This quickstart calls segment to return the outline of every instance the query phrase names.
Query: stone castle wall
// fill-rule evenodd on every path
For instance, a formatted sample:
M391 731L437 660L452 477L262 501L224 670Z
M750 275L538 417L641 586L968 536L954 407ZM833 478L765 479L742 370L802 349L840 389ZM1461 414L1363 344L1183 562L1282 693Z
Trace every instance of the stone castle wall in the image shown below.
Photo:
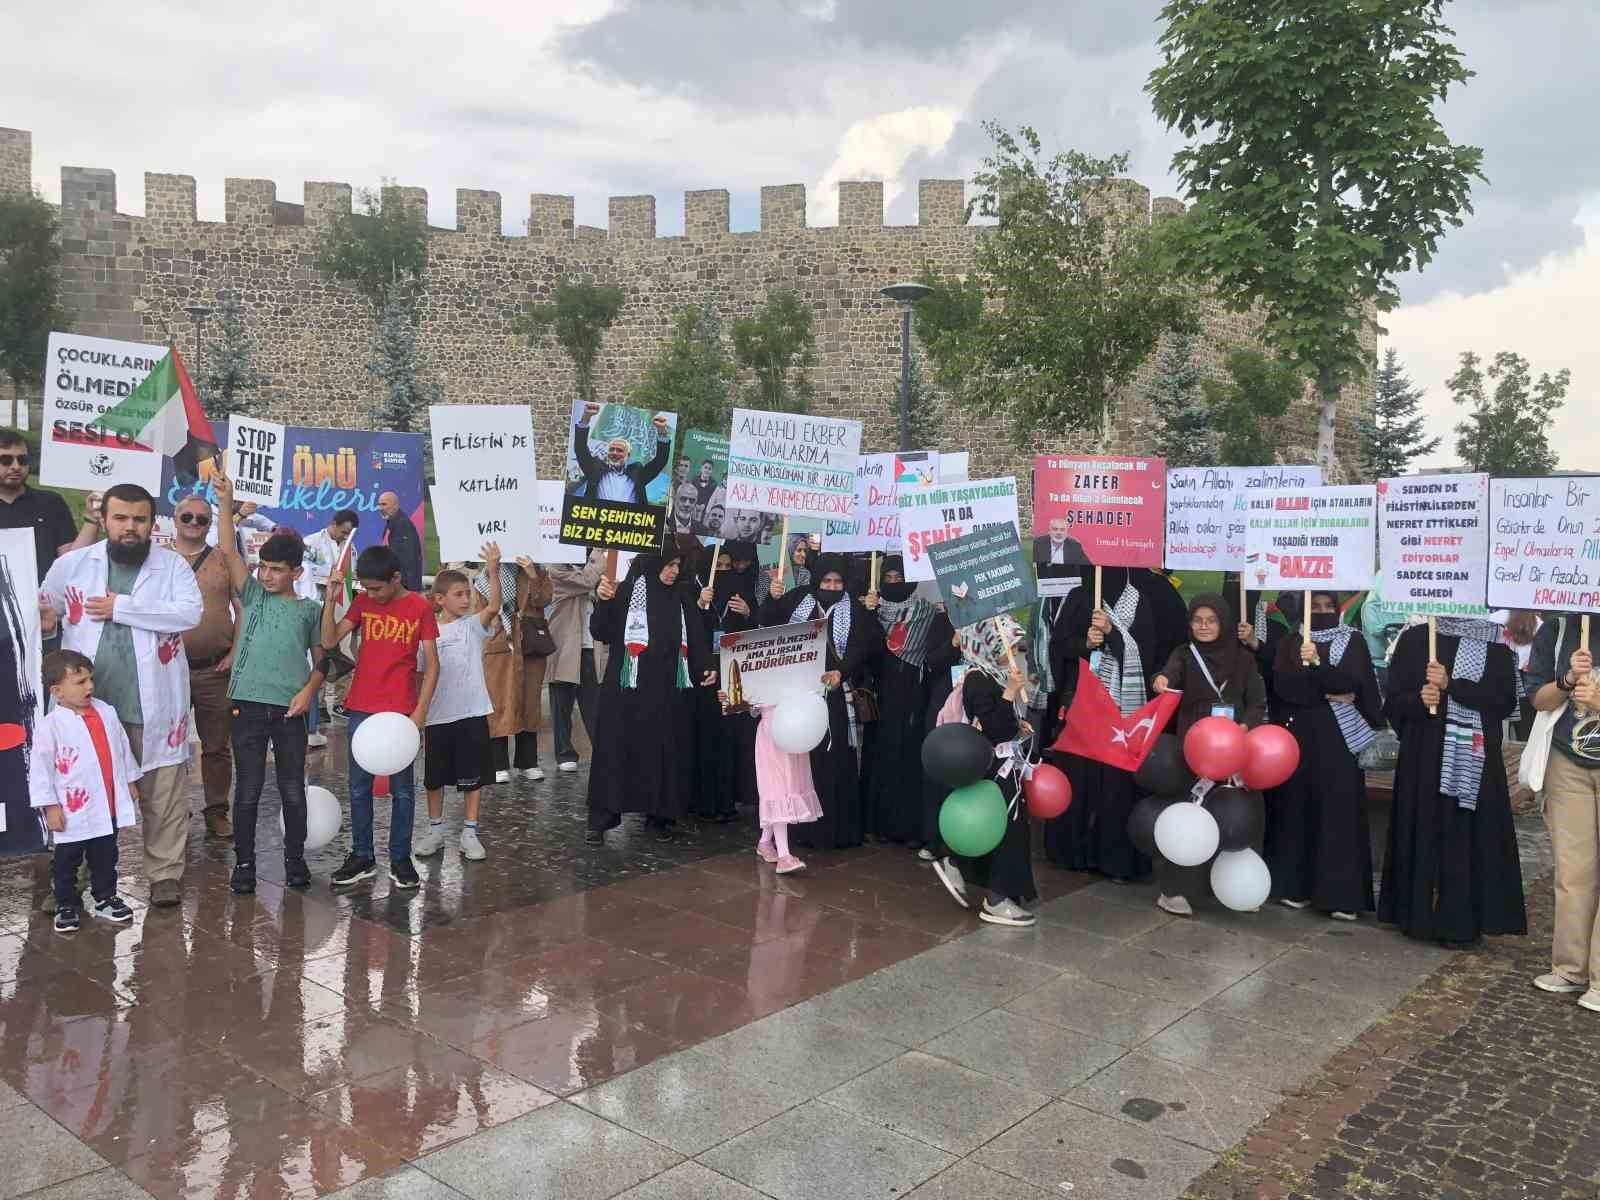
M840 182L837 227L807 227L804 185L762 187L759 231L731 232L727 190L685 192L683 236L657 237L654 196L611 197L608 230L575 226L572 196L529 195L526 237L502 235L502 197L493 191L456 190L457 230L434 230L420 313L420 340L430 368L452 403L531 403L536 416L541 474L553 478L574 386L571 366L552 340L533 348L511 334L512 319L531 302L546 300L562 278L619 284L627 303L606 341L596 380L602 399L622 399L669 337L676 311L687 305L712 305L727 328L777 289L794 289L815 312L817 411L864 421L864 450L894 447L900 353L898 311L877 289L923 270L964 273L985 227L965 224L965 187L960 179L919 182L917 226L885 227L882 182ZM368 371L374 323L369 307L351 288L325 280L314 263L330 222L351 209L352 187L344 183L306 182L303 205L278 201L272 180L227 179L224 222L197 221L193 176L145 173L143 217L118 212L118 181L111 170L64 166L61 181L63 292L78 333L158 343L172 337L193 363L194 335L186 305L218 306L224 292L237 299L256 347L256 365L270 376L271 416L297 424L368 426L377 393ZM1091 437L1015 450L1000 419L988 427L970 412L945 410L939 449L971 449L973 478L1014 472L1025 477L1032 452L1093 449ZM1232 345L1255 343L1259 320L1207 302L1197 350L1203 368L1215 373ZM31 178L31 138L26 132L0 129L0 191L27 187ZM1117 411L1111 450L1133 453L1149 446L1137 381ZM1280 444L1287 461L1313 461L1315 413L1309 398L1287 417ZM1183 210L1180 200L1159 199L1132 181L1119 181L1115 200L1133 219L1150 220ZM1354 462L1353 414L1362 385L1341 402L1340 459ZM426 212L426 191L403 187L402 199Z

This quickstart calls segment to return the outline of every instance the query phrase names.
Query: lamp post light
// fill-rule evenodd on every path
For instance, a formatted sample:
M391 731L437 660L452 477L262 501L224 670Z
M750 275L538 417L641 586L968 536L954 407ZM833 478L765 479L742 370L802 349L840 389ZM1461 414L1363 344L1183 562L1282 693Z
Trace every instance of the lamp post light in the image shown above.
M910 356L909 349L913 305L932 291L931 287L913 282L900 282L880 288L880 294L898 304L901 320L901 374L898 405L899 415L899 448L901 452L910 451L908 403L909 399Z

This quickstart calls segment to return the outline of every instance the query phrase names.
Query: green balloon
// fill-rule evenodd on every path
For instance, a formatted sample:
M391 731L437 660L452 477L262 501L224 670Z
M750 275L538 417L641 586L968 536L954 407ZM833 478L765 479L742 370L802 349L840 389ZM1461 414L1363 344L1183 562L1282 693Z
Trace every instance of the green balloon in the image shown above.
M998 785L993 780L985 779L952 791L942 805L939 815L939 827L942 840L954 854L965 857L981 857L993 851L1003 839L1008 818L1006 801Z

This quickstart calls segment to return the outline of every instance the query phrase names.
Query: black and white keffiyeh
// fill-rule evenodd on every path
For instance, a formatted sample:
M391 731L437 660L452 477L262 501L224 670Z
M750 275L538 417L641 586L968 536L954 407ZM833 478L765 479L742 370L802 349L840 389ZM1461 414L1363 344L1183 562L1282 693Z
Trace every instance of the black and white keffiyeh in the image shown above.
M842 596L824 613L828 622L834 651L840 659L844 657L851 629L851 605L847 597ZM791 614L790 621L796 623L814 619L818 616L819 604L813 595L806 595L796 606Z
M927 600L913 596L903 601L895 601L880 597L876 614L885 634L885 648L907 665L920 672L925 663L927 634L938 611Z
M1447 694L1443 699L1445 730L1439 793L1455 797L1460 808L1471 811L1476 809L1485 761L1484 731L1480 713L1464 704L1451 702ZM1436 618L1437 633L1459 638L1452 669L1452 678L1470 682L1481 682L1486 665L1489 642L1498 639L1498 629L1492 622L1478 619Z
M625 655L619 674L620 687L633 690L638 684L640 657L650 642L650 628L648 598L649 583L642 572L634 579L625 620L623 636ZM691 687L688 668L688 632L682 604L674 605L677 610L680 628L674 684L677 691Z
M1120 715L1128 716L1148 701L1140 648L1131 633L1140 597L1136 587L1131 582L1125 586L1113 607L1106 611L1112 625L1122 635L1123 651L1120 661L1105 647L1101 648L1095 663L1095 674L1117 705Z
M1371 727L1355 704L1328 700L1328 704L1335 717L1341 734L1350 753L1356 757L1377 738L1377 731ZM1327 662L1329 666L1339 666L1356 631L1351 626L1339 624L1330 628L1311 631L1312 643L1328 646Z
M511 622L517 611L517 590L522 568L516 564L502 561L499 566L501 593L501 606L499 616L502 629L508 638L513 634ZM479 572L473 584L473 590L487 601L489 593L489 582L486 569Z

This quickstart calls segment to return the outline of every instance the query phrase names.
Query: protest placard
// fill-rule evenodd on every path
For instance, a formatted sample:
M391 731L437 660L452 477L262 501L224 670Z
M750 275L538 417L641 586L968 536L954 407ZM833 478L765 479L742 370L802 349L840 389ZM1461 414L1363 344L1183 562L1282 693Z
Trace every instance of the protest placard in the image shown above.
M529 556L534 562L542 564L580 564L586 561L589 552L587 547L579 545L566 545L560 541L561 515L565 490L561 481L537 481L538 510L538 532L535 550Z
M475 559L482 543L495 540L507 562L519 555L534 556L539 542L538 493L532 413L526 405L441 405L429 407L435 483L430 490L442 561Z
M1362 589L1370 587L1375 566L1376 492L1372 485L1283 489L1255 494L1250 501L1246 539L1246 581L1259 590Z
M0 645L9 644L5 654L8 667L0 676L0 836L0 853L33 852L43 847L42 829L29 800L28 757L32 733L44 715L45 692L41 685L41 634L36 547L32 526L0 530Z
M1453 474L1401 477L1378 482L1379 591L1384 609L1407 615L1486 616L1488 556L1488 474Z
M736 408L733 413L728 462L727 507L790 515L826 518L850 516L853 508L861 432L860 421L797 414L765 412Z
M819 691L826 664L826 621L822 619L722 635L720 642L721 678L729 707L775 705L792 693L808 690Z
M1487 605L1492 609L1511 608L1588 613L1600 611L1600 478L1589 476L1553 476L1536 478L1497 478L1490 481Z
M953 539L932 543L927 551L950 623L958 629L1033 603L1037 597L1033 568L1025 555L1015 526L998 525L976 530Z
M137 443L132 437L103 429L97 422L104 413L120 404L169 352L167 347L52 331L48 340L41 431L40 483L50 486L102 491L115 482L135 482L153 493L161 486L163 456Z
M933 543L957 538L976 529L1008 525L1015 531L1018 527L1017 489L1015 477L1005 476L985 480L942 484L929 488L902 491L898 493L903 539L902 551L906 570L905 579L910 582L933 581L935 577L926 548Z
M964 482L970 478L970 451L961 451L940 454L937 471L937 481L941 483Z
M690 429L682 435L680 455L674 469L672 488L672 525L674 533L688 533L710 542L723 537L728 514L726 480L727 472L728 440L726 436Z
M666 501L670 479L668 471L676 423L675 414L651 412L623 405L589 403L573 401L566 453L566 494L563 505L560 540L569 545L645 551L660 547L667 531Z
M277 505L285 476L284 457L287 444L284 425L236 415L230 419L227 430L227 468L237 499L269 505Z
M1245 566L1245 538L1250 497L1258 493L1283 488L1295 489L1321 486L1319 466L1281 466L1168 468L1167 476L1164 565L1171 570L1242 571Z
M891 553L899 550L901 541L897 495L901 487L916 489L931 486L938 481L940 454L935 451L911 451L901 454L892 452L860 455L857 468L855 501L850 517L828 519L822 533L823 548L833 552L848 553L864 552Z
M1161 458L1137 457L1036 455L1033 470L1034 561L1084 563L1100 566L1158 567L1162 565L1165 482L1165 465Z

